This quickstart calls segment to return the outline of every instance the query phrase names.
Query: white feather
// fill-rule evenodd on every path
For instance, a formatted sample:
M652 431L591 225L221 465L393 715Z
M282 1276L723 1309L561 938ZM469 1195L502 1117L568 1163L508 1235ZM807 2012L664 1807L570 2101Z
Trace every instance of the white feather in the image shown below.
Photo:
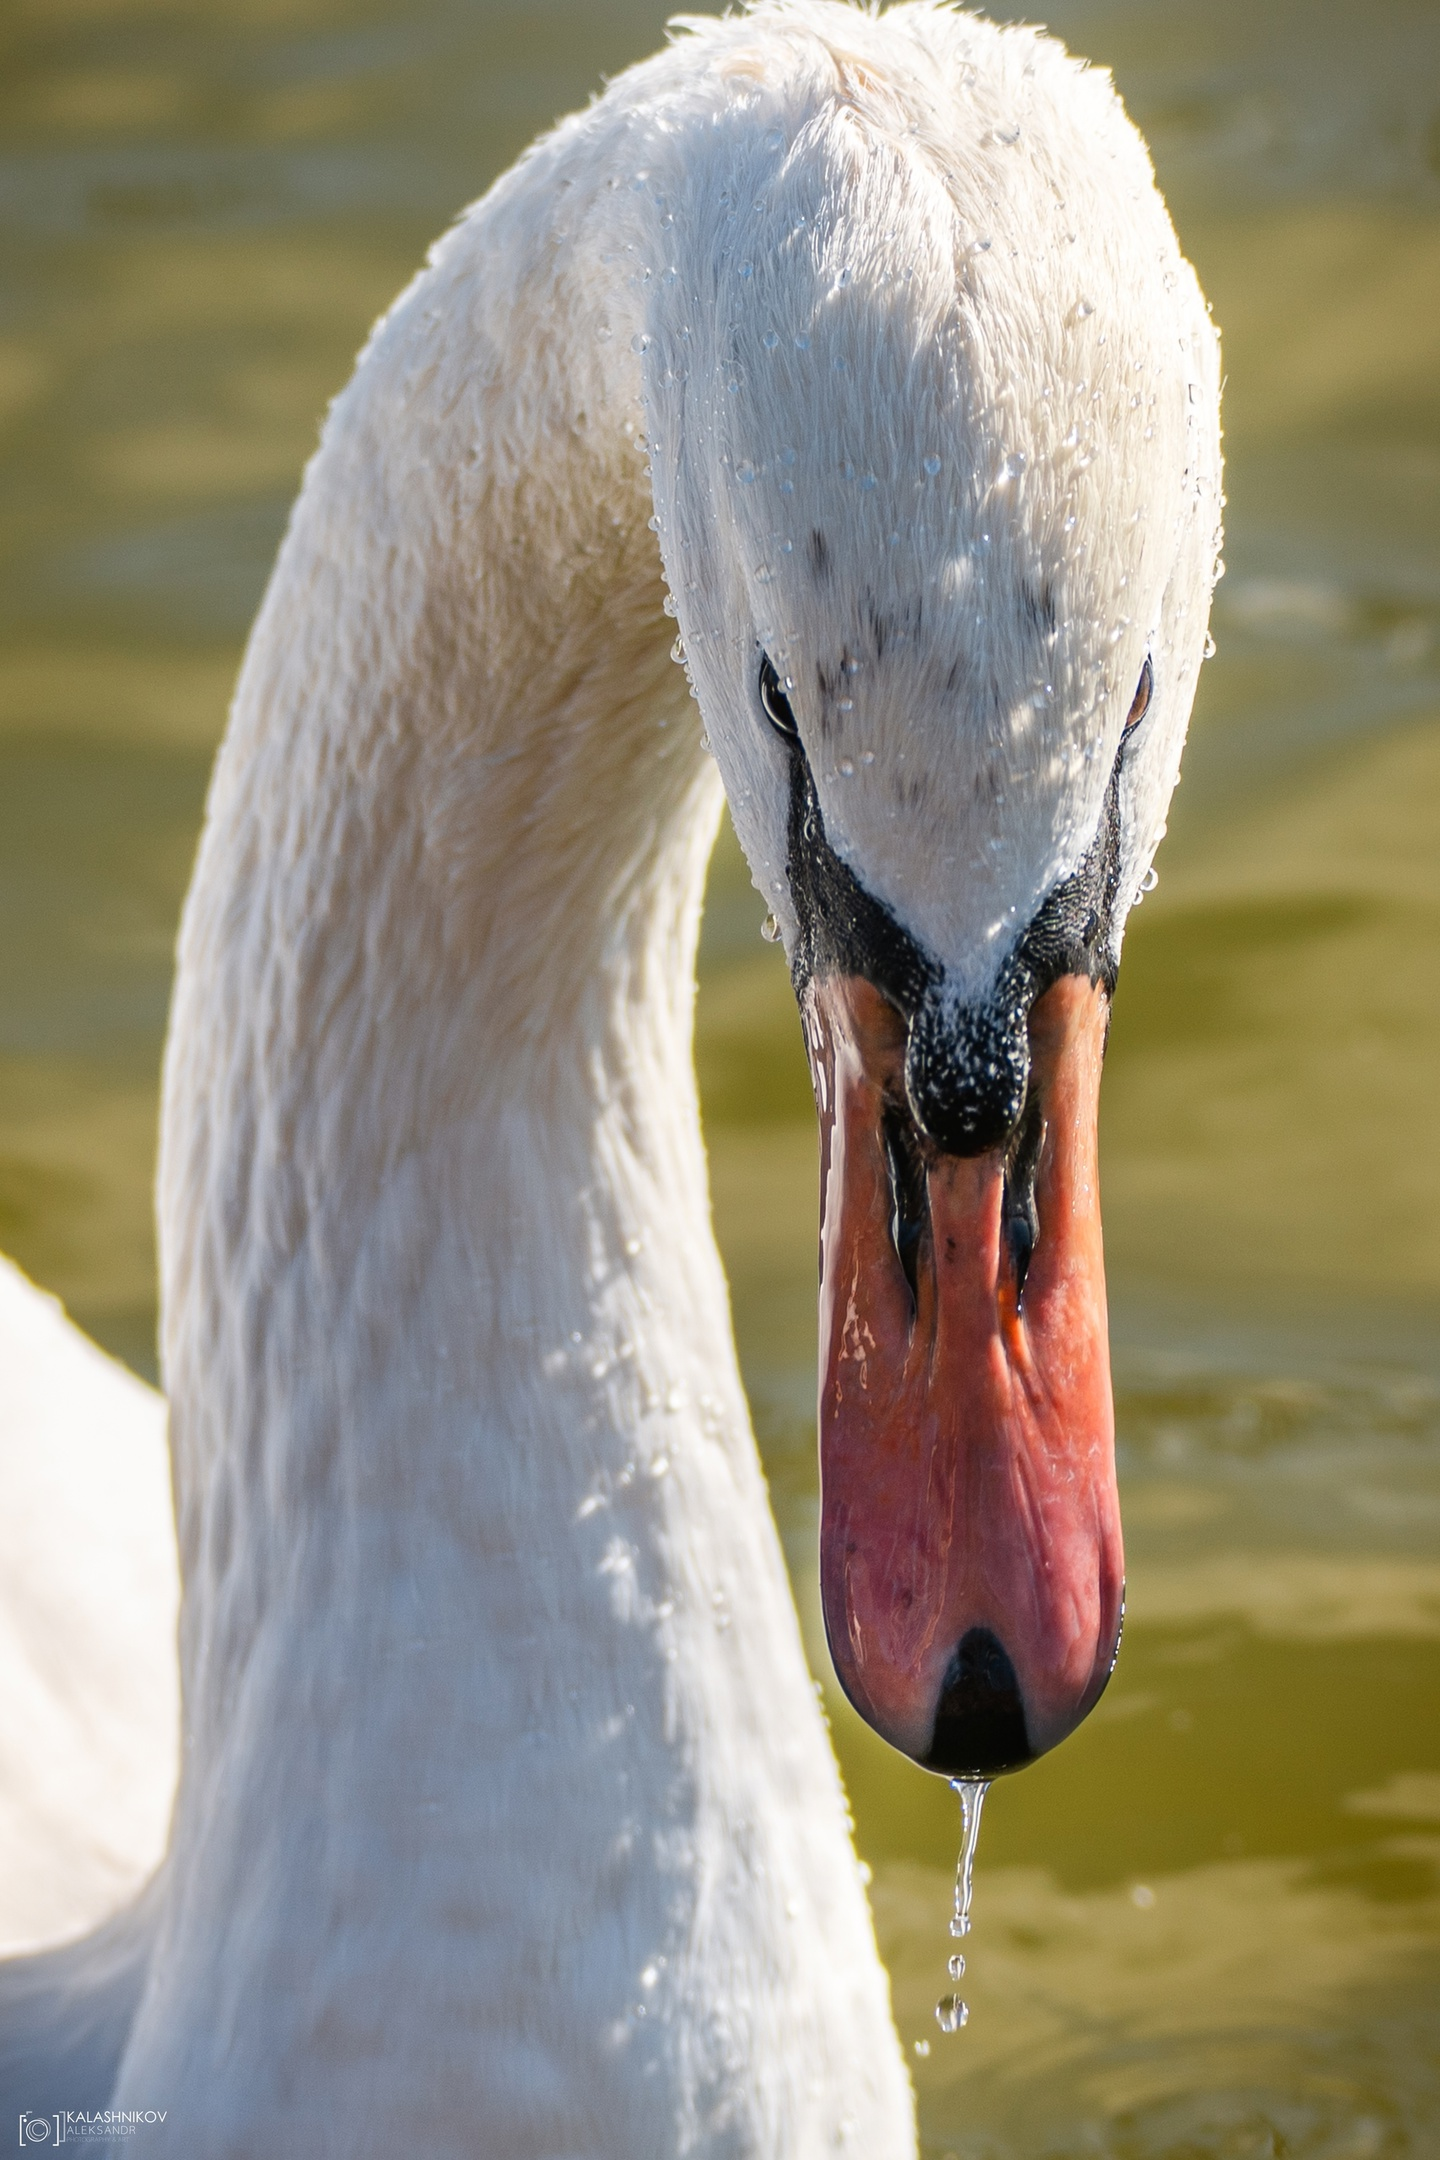
M178 1587L162 1399L94 1346L7 1261L0 1262L0 1709L0 1956L79 1934L118 1906L154 1867L164 1846L177 1771L179 1712L174 1646Z

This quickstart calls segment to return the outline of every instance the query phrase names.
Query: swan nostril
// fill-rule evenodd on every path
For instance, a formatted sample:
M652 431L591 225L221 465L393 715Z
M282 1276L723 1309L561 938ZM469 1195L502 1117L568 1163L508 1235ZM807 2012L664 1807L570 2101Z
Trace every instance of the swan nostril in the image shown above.
M942 1686L930 1750L924 1766L950 1777L990 1777L1023 1767L1035 1757L1026 1728L1023 1703L1013 1664L999 1639L988 1628L974 1627L967 1631L953 1655Z
M1040 1229L1035 1187L1046 1125L1033 1089L1006 1156L1002 1210L1005 1243L1014 1275L1017 1304L1022 1300L1026 1278Z
M882 1117L882 1130L892 1194L891 1238L910 1290L912 1305L918 1306L918 1261L929 1209L926 1167L915 1125L903 1105L887 1104Z

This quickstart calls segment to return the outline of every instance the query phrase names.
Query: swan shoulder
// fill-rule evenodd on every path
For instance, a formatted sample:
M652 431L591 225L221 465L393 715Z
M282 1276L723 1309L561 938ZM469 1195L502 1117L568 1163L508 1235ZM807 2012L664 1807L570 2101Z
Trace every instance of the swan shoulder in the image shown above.
M163 1398L103 1352L10 1262L0 1257L0 1956L78 1936L113 1916L154 1871L163 1852L178 1767L177 1563Z

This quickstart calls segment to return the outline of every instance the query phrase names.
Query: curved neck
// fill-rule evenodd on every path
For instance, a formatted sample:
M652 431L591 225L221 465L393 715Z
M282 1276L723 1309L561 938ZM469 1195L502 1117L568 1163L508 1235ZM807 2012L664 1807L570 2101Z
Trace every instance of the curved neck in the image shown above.
M434 2154L493 2151L827 2151L843 2117L884 2160L910 2148L909 2097L741 1392L708 1200L691 1061L694 942L721 793L670 645L639 430L638 375L608 268L603 107L545 144L456 231L376 333L312 466L246 659L183 926L165 1084L160 1196L165 1352L181 1548L185 1751L159 1939L116 2096L163 2090L209 2151L257 2151L307 2133L324 2148L363 2105L354 2066L384 2063L356 2150L417 2133Z
M395 1475L395 1434L370 1411L400 1343L415 1376L498 1327L589 1339L603 1269L703 1218L704 1190L690 1054L694 951L703 878L721 797L669 649L632 359L596 362L593 210L569 250L536 249L536 173L529 189L501 188L382 323L325 431L252 640L217 773L182 937L166 1079L160 1199L166 1360L186 1582L189 1716L201 1719L215 1644L204 1609L334 1505L362 1460ZM575 1224L538 1267L530 1227L552 1210L598 1209L610 1219ZM240 1557L250 1507L260 1561Z

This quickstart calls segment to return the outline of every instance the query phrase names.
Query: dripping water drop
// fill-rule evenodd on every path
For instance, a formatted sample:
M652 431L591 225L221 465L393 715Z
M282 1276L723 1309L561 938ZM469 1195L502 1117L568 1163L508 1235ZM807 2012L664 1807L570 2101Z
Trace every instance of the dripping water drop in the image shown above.
M990 1780L953 1779L951 1784L960 1801L962 1821L962 1836L955 1883L954 1904L950 1927L951 1937L962 1938L970 1933L973 1890L973 1867L982 1810Z
M957 1866L952 1914L948 1930L953 1939L962 1940L970 1934L974 1859L988 1779L952 1779L951 1784L961 1804L961 1843ZM935 2017L940 2029L948 2034L959 2030L968 2022L969 2008L957 1994L944 1994L936 2004ZM957 1952L951 1954L947 1969L952 1980L958 1980L966 1970L964 1954Z

